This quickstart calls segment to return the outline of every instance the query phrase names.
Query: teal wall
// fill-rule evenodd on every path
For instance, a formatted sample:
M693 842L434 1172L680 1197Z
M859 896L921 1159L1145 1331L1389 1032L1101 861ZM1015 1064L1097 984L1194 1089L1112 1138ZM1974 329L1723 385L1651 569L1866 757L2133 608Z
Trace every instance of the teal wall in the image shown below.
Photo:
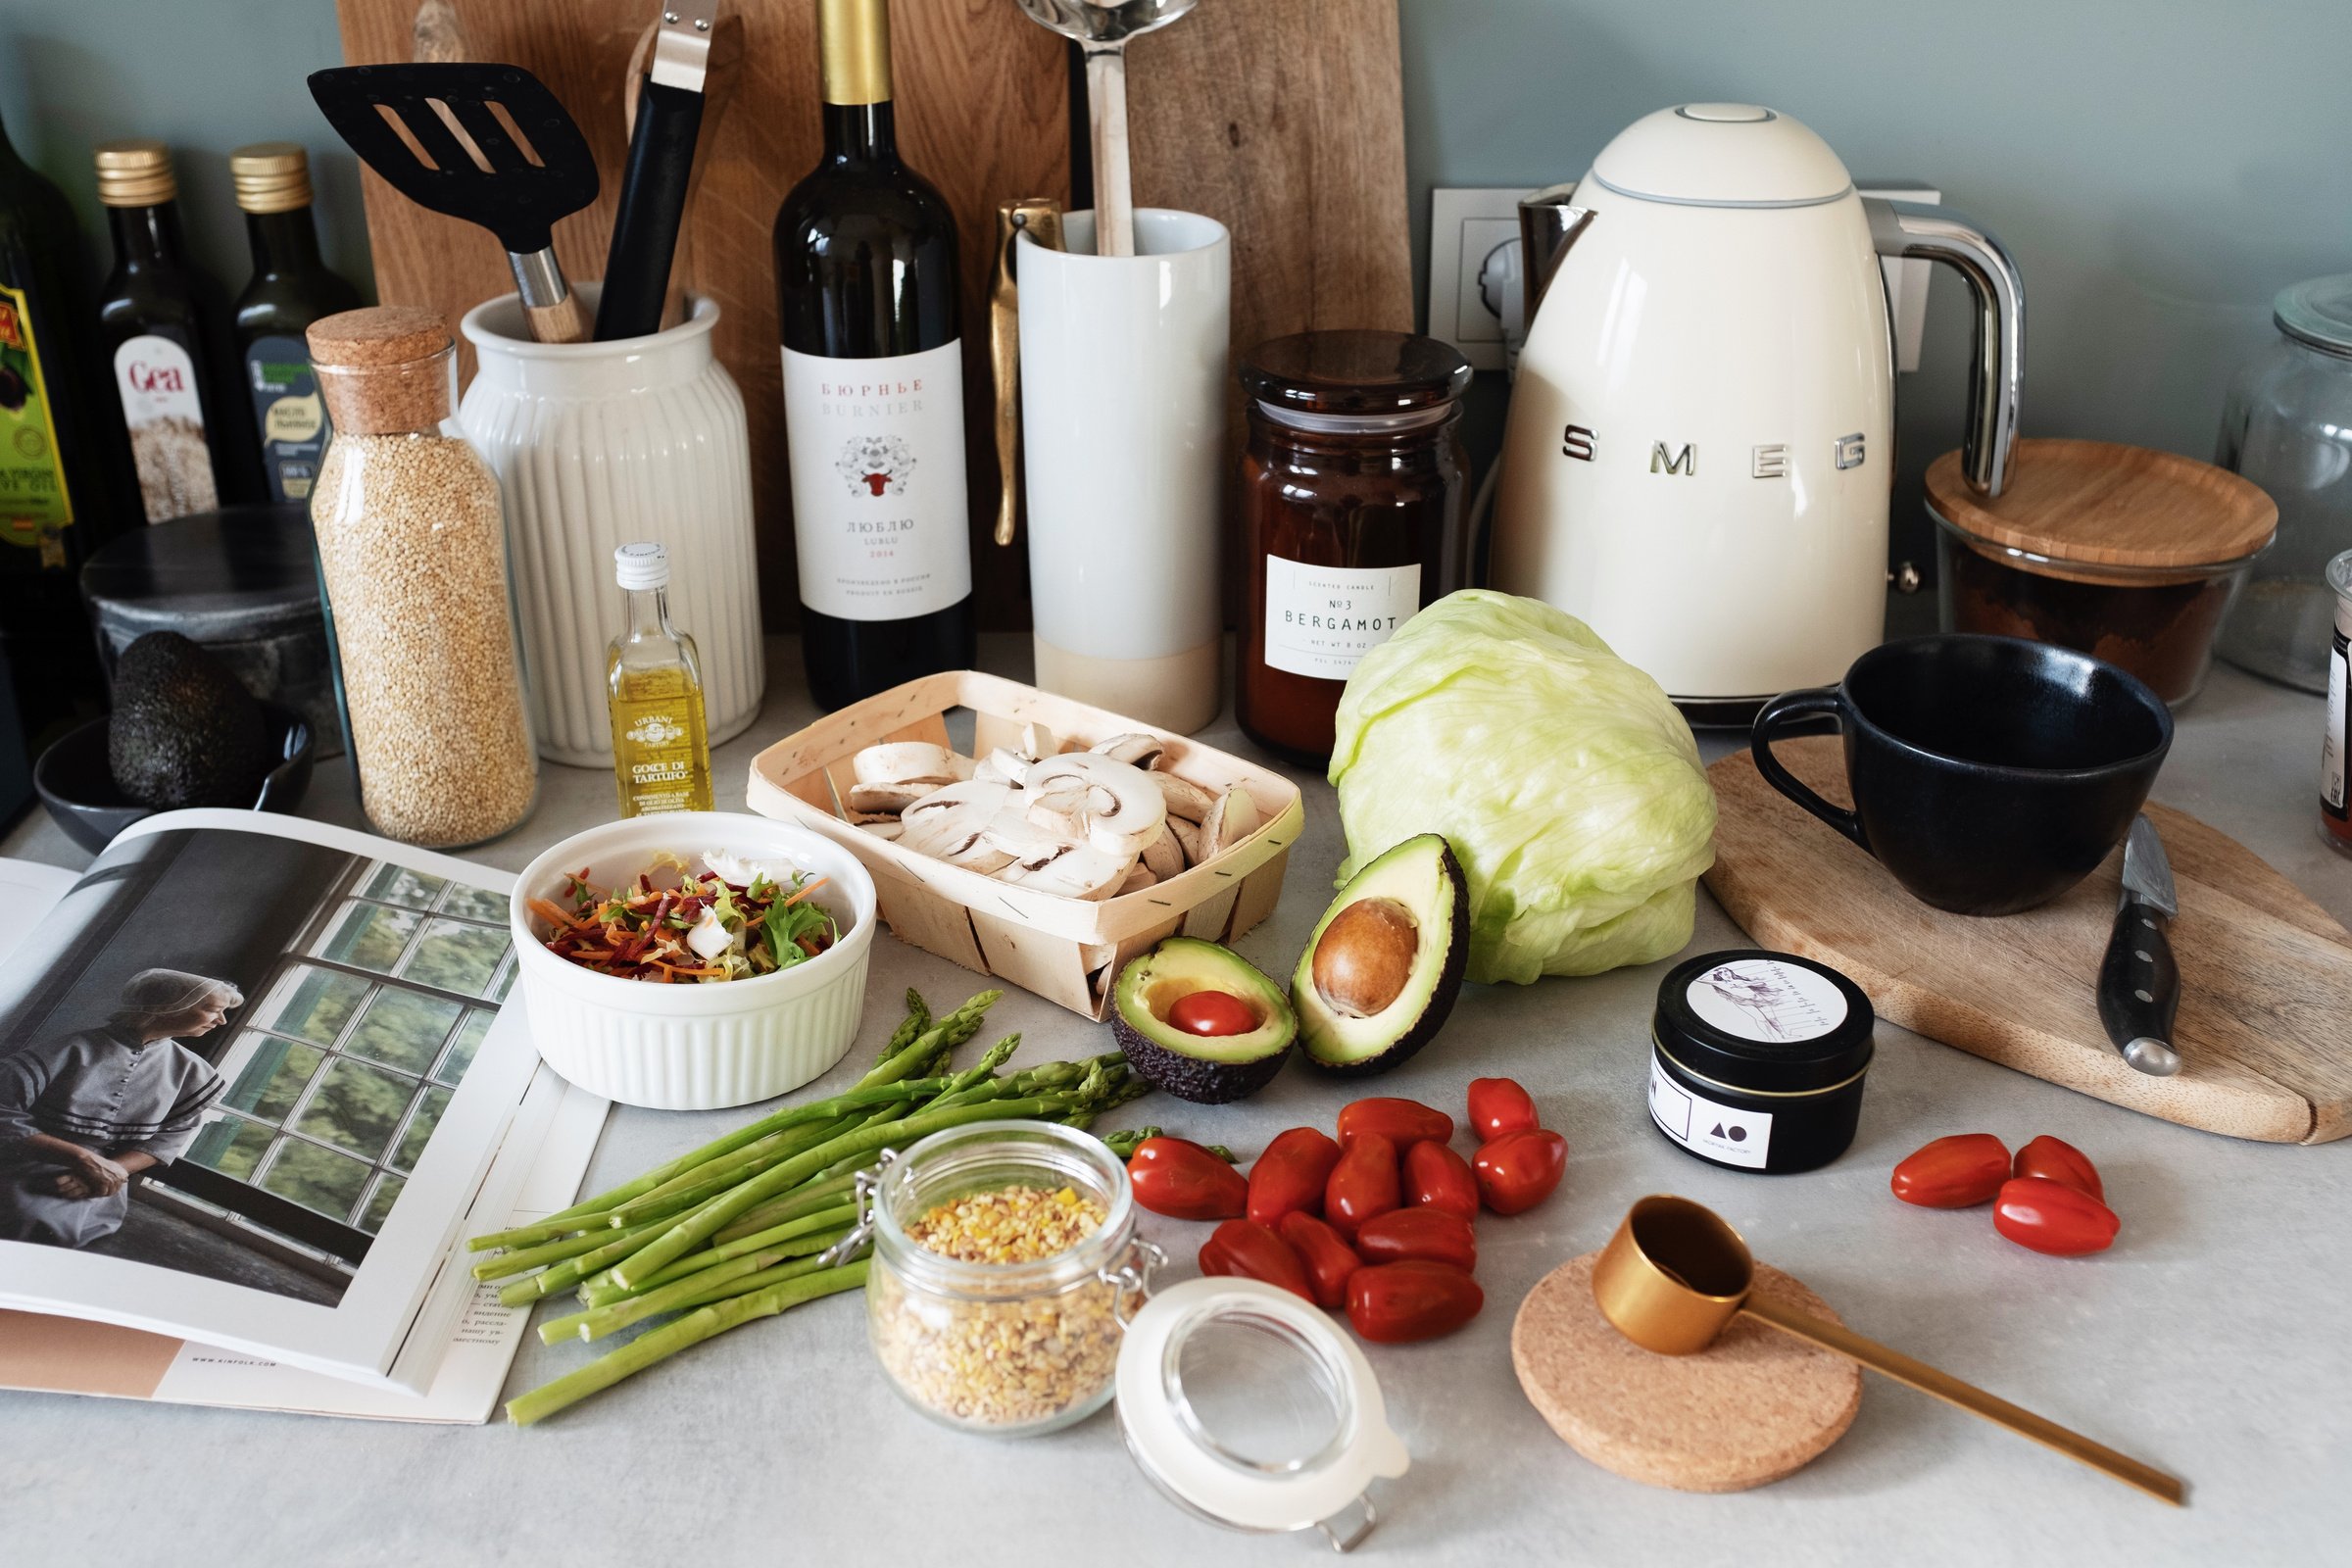
M1424 258L1430 186L1536 184L1579 174L1608 136L1649 109L1691 98L1760 100L1809 122L1861 173L1924 177L2001 236L2020 260L2030 297L2026 428L2032 433L2103 436L2208 456L2229 371L2267 337L2269 296L2286 281L2352 268L2352 95L2344 76L2347 0L1401 0L1411 219L1416 259ZM21 150L72 193L100 236L86 148L109 136L159 134L175 147L198 258L233 291L248 270L223 159L240 142L293 136L315 149L329 260L364 284L368 273L355 170L318 122L301 77L339 57L330 0L0 0L0 111ZM1910 475L1956 439L1965 367L1963 292L1948 275L1934 287L1926 364L1903 383L1903 467ZM1480 446L1492 444L1501 392L1482 387L1475 426ZM1314 0L1205 0L1209 4L1314 4Z

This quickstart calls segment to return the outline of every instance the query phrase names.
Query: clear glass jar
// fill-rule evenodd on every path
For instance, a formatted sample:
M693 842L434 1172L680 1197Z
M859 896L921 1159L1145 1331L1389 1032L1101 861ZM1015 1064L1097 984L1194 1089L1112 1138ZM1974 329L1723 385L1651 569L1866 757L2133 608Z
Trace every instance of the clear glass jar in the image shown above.
M2273 318L2281 335L2237 373L2227 394L2215 462L2260 485L2278 505L2277 544L2257 564L2221 632L2217 651L2231 663L2314 693L2327 691L2329 641L2336 601L2322 574L2330 559L2352 547L2352 272L2300 282L2278 293Z
M1048 1433L1085 1419L1112 1397L1124 1324L1145 1302L1159 1250L1135 1237L1136 1208L1125 1169L1116 1156L1092 1134L1056 1124L1007 1120L933 1133L888 1165L870 1193L873 1261L867 1280L868 1334L880 1363L900 1393L924 1413L957 1430L1011 1437ZM973 1262L948 1256L914 1237L927 1217L958 1200L1018 1188L1070 1192L1101 1209L1101 1221L1066 1249L1025 1262Z
M452 848L496 838L524 820L536 801L537 761L529 728L499 486L455 420L456 354L447 326L435 313L412 308L374 308L324 318L308 329L311 355L332 427L310 503L343 713L365 812L376 832L422 847Z

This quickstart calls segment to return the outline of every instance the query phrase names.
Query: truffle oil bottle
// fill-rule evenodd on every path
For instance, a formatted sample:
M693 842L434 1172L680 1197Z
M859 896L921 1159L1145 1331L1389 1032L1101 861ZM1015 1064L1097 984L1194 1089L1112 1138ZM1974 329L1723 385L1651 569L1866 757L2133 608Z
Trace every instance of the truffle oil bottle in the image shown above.
M633 542L614 551L615 577L625 596L624 629L608 647L608 681L615 773L621 817L712 809L710 757L699 660L692 638L671 625L666 603L669 568L663 545Z

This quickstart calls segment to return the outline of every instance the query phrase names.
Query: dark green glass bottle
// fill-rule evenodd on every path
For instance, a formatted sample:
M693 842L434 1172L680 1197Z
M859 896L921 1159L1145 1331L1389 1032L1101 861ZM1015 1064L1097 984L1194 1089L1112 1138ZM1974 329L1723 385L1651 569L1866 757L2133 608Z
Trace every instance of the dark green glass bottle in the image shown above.
M306 152L298 143L272 142L238 148L228 159L238 203L245 215L255 272L234 304L235 362L253 414L249 434L259 455L268 501L307 502L328 432L327 416L309 359L305 333L314 320L360 306L357 288L327 269L319 254Z
M100 292L100 341L122 409L146 520L153 523L250 498L259 486L236 483L244 470L258 468L258 460L232 432L237 424L222 407L220 366L209 322L208 286L187 261L176 206L176 185L167 150L161 142L139 138L101 144L95 151L99 199L108 211L116 264Z
M24 164L0 127L0 653L4 653L20 730L31 757L70 727L106 710L105 682L77 584L81 563L122 525L128 487L109 482L109 460L120 439L102 384L94 377L81 240L72 210L57 187Z

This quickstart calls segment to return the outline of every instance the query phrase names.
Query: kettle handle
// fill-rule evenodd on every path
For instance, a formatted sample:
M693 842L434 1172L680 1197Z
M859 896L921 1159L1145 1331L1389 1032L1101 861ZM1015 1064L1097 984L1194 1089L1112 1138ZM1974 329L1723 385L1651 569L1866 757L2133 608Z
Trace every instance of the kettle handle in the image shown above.
M1972 354L1970 416L1963 439L1962 466L1971 487L1988 496L1999 496L2008 477L2017 427L2022 383L2025 299L2022 279L2009 253L1993 235L1953 211L1936 205L1863 197L1874 248L1881 257L1921 258L1953 266L1969 283L1977 308L1977 330Z

